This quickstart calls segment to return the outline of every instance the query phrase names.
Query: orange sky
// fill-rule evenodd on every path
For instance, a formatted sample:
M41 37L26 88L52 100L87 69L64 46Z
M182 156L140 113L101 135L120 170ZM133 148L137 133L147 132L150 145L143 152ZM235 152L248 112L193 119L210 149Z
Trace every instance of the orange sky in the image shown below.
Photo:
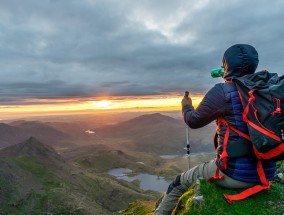
M0 119L15 118L19 117L32 116L57 115L73 114L88 113L95 113L101 111L169 111L180 110L181 108L180 104L181 100L181 96L152 96L150 97L124 97L122 100L121 98L109 97L102 98L90 99L84 101L78 100L52 100L52 102L49 100L40 100L40 104L21 105L7 106L0 106L1 112ZM192 99L195 107L199 104L202 98L203 97L193 96ZM32 100L33 103L37 103L36 100Z

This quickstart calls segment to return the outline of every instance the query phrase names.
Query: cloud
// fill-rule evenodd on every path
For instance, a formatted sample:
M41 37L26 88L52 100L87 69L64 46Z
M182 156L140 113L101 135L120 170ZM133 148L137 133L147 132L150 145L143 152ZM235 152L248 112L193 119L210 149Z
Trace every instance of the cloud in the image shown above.
M0 83L0 95L3 95L4 99L0 99L1 102L1 100L5 101L10 100L5 97L9 96L14 97L34 97L38 98L53 97L58 98L62 96L63 97L71 97L86 96L90 96L86 85L72 85L67 83L63 81L55 80L54 81L50 80L52 81L30 82L26 81L26 82L3 83Z
M23 2L15 0L1 1L0 14L0 75L1 79L0 88L0 100L12 97L17 100L22 97L37 98L54 98L100 96L131 96L154 95L174 93L181 93L186 89L195 94L203 94L219 80L211 79L208 71L220 66L223 53L230 46L236 43L248 43L254 45L259 52L260 60L259 69L266 69L283 75L284 64L282 60L284 45L282 38L284 31L282 27L284 2L279 0L271 2L253 0L248 2L243 0L193 1L180 0L176 1L149 1L126 1L104 0L97 1L85 0L78 1L72 0L27 0Z

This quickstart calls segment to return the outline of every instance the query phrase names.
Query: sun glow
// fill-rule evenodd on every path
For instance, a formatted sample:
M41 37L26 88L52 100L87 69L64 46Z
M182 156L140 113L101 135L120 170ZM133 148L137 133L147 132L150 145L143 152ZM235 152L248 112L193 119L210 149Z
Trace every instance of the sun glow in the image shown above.
M127 97L120 97L98 98L77 99L51 100L47 99L43 100L38 100L34 99L30 100L25 100L26 105L20 105L0 106L1 114L1 118L6 118L28 116L60 115L76 114L85 113L94 113L97 111L117 111L121 112L126 111L181 111L181 102L182 96L178 95L173 95L171 96L155 96ZM201 101L202 97L198 95L196 96L191 96L193 102L193 106L196 108Z
M182 107L180 107L181 103L181 98L176 96L170 97L165 97L158 96L149 98L148 97L134 98L131 97L122 99L120 98L111 98L111 100L107 100L91 101L89 103L91 109L99 110L110 109L150 109L171 110L178 110ZM200 97L192 97L193 102L193 106L197 106L200 102L202 98Z
M102 100L100 101L91 101L90 104L96 109L112 109L112 101L108 100Z

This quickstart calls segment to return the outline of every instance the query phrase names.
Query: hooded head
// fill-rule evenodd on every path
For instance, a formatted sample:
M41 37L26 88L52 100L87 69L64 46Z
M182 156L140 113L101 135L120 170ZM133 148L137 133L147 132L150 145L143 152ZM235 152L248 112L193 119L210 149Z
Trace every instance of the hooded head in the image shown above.
M224 74L223 78L228 80L234 77L241 77L245 75L254 73L257 67L259 61L258 56L258 54L255 48L250 45L246 44L236 44L227 49L224 54L223 59Z

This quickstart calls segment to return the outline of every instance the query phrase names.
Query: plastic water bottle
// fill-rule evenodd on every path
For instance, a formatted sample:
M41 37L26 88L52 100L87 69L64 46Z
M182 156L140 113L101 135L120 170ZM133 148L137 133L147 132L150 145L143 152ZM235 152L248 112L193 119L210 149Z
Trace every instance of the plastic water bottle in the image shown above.
M214 78L222 77L224 74L224 68L218 68L211 71L211 76Z

